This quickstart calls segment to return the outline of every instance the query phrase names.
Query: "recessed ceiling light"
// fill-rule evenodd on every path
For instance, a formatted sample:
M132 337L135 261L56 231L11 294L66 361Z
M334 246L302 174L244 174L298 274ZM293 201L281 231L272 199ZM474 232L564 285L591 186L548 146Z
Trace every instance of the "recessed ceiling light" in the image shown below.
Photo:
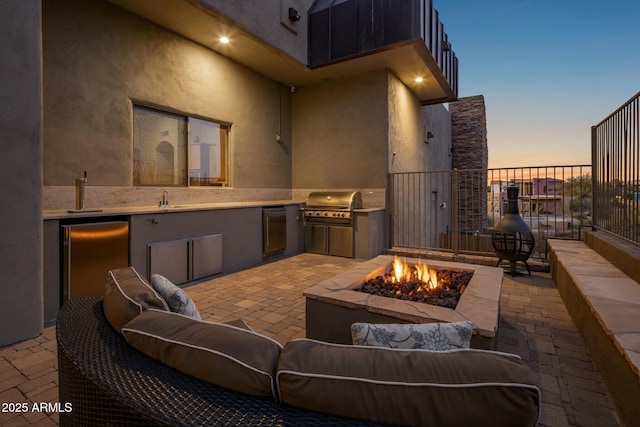
M421 77L417 77L415 80L416 83L420 83L423 82L423 78Z
M224 37L220 37L219 41L224 44L228 44L230 41L228 37L222 36Z

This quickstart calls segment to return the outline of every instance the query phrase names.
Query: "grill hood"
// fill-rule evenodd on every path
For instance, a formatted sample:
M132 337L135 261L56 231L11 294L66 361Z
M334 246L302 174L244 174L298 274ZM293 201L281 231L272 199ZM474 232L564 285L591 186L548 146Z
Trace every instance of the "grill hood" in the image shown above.
M313 192L309 194L306 203L306 209L340 210L345 210L362 209L362 200L361 193L357 191L350 192L348 191L325 191L321 192Z

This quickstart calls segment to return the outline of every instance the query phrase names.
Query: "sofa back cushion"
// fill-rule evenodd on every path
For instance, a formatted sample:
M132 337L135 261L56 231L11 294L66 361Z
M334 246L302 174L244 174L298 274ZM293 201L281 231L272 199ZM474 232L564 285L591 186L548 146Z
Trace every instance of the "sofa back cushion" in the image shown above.
M120 332L123 326L128 322L144 311L151 308L168 311L169 307L162 297L155 291L145 279L141 277L133 267L126 267L110 271L108 274L103 302L103 308L105 316L113 328Z
M147 310L124 326L122 331L128 343L145 354L177 370L207 382L239 392L261 397L277 398L275 377L278 360L282 347L278 342L247 329L231 325L201 321L177 313L154 310Z
M332 344L300 338L286 344L281 355L277 375L280 398L283 403L312 410L371 421L401 425L492 426L535 426L539 417L540 405L540 393L531 370L518 356L482 350L465 349L439 352Z

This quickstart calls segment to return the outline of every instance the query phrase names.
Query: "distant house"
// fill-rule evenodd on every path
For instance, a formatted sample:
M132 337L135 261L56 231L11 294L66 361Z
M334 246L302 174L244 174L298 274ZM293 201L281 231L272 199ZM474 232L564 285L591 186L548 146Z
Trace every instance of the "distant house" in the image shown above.
M551 214L556 214L562 212L563 202L563 198L561 191L563 180L545 177L547 178L541 178L517 179L509 181L502 181L494 180L489 183L488 194L491 199L489 213L492 214L504 215L507 204L507 195L506 188L510 185L517 185L519 189L518 205L520 214L526 216L530 215Z
M563 180L551 178L534 178L532 181L532 191L530 198L531 210L532 214L556 214L562 211L562 196L561 191Z

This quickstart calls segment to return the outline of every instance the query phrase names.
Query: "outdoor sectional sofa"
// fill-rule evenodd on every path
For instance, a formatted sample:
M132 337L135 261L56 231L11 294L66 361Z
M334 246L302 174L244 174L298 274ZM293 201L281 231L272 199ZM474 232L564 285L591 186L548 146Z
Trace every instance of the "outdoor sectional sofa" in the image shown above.
M60 403L71 404L71 410L60 414L60 425L105 425L312 426L411 425L438 426L535 426L540 416L541 395L532 372L518 356L496 352L470 349L440 352L331 344L307 339L293 340L283 346L237 323L225 324L205 322L171 312L162 298L133 268L111 271L104 297L84 298L66 302L57 317L57 336Z

